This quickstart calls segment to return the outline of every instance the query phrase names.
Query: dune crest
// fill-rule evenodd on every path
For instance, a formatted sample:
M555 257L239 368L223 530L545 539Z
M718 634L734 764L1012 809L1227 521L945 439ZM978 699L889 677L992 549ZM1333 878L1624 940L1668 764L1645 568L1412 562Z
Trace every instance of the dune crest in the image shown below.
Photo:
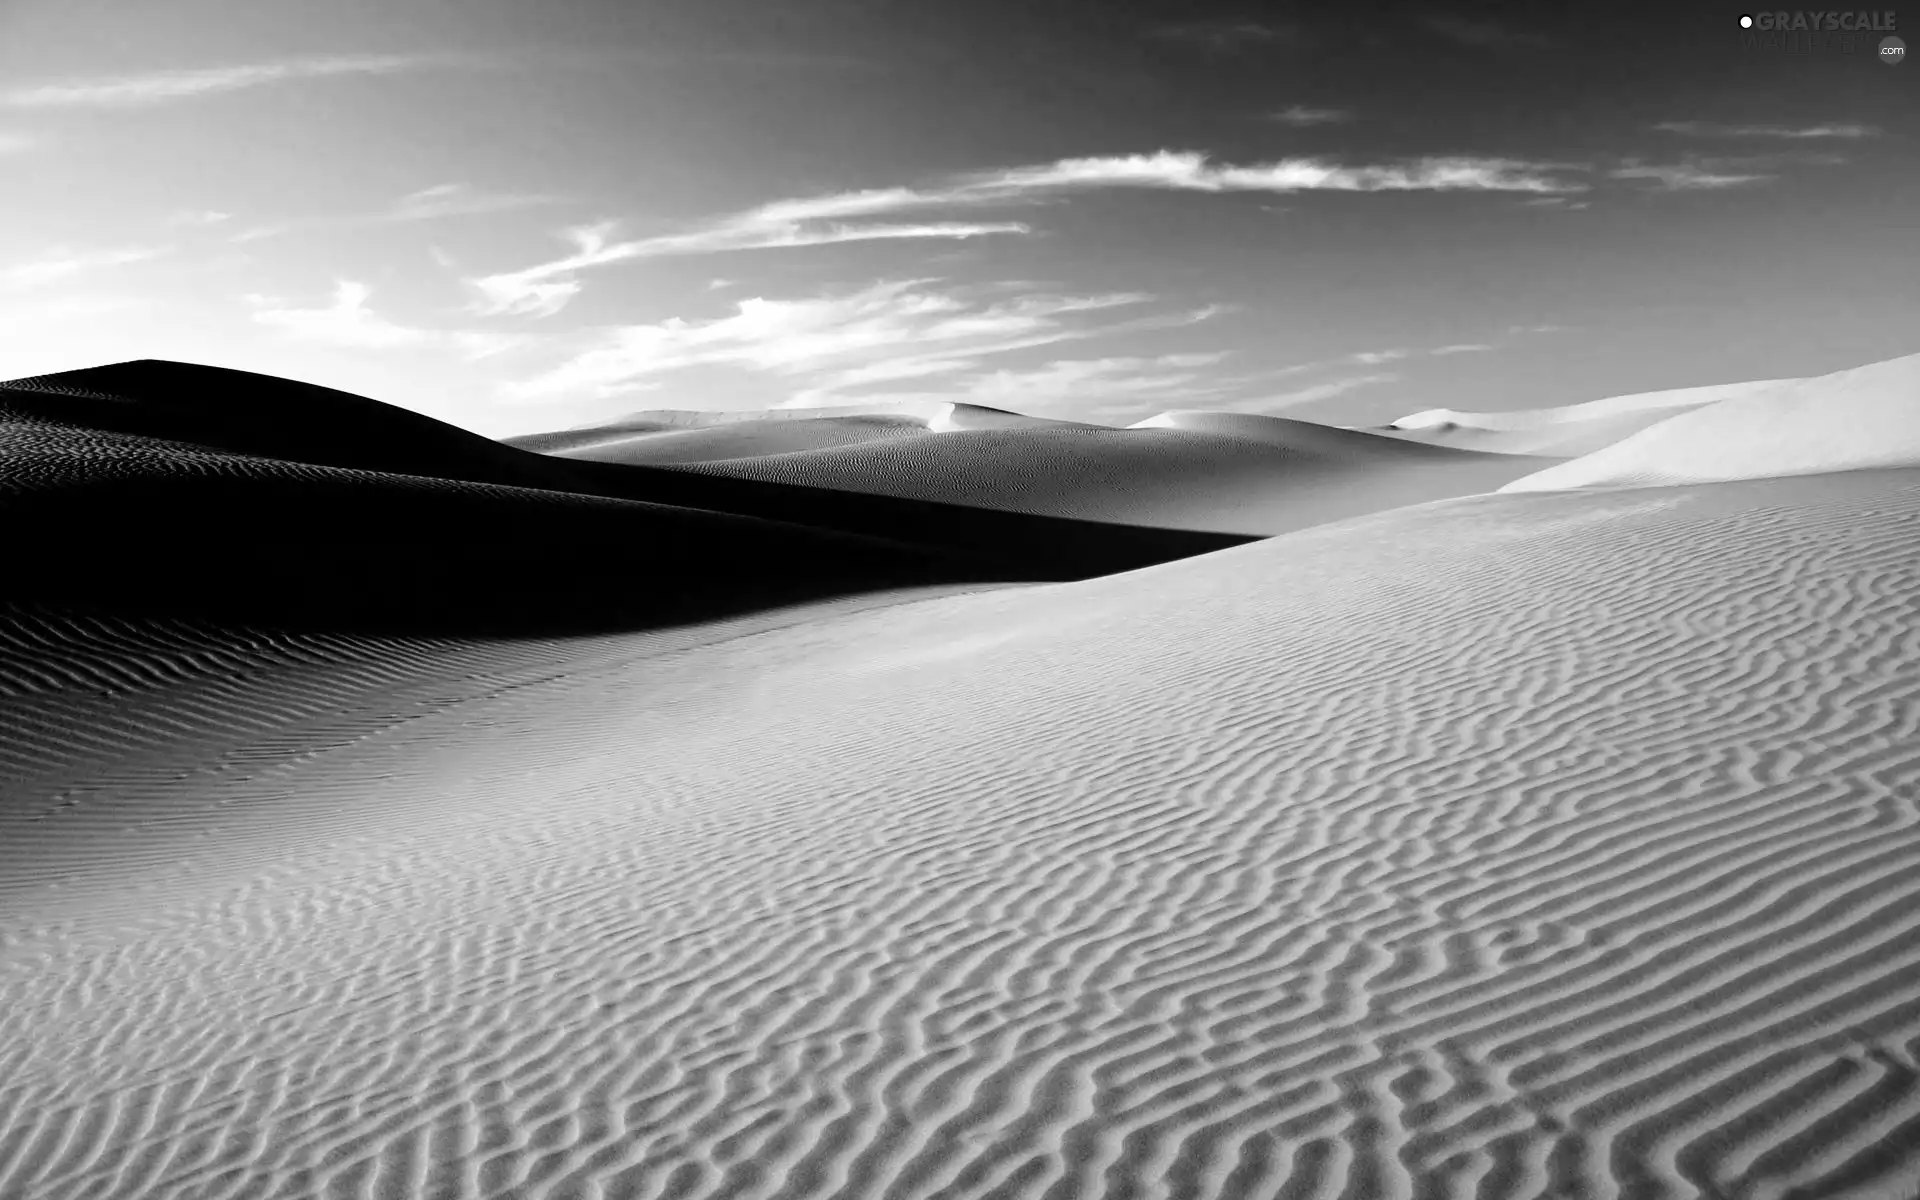
M1683 412L1731 398L1765 392L1792 381L1762 380L1630 394L1564 406L1487 412L1434 409L1405 416L1377 430L1380 434L1431 444L1502 453L1520 453L1556 457L1571 457L1589 453Z
M1501 486L1501 492L1527 492L1578 488L1663 486L1920 465L1920 354L1804 379L1777 381L1670 416L1615 443Z

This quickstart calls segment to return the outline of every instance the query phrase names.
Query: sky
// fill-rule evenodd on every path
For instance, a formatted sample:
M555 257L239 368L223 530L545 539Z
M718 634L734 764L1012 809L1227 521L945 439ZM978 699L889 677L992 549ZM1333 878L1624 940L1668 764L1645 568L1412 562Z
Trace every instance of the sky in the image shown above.
M266 372L365 394L493 436L577 426L644 409L758 409L946 399L1119 425L1178 408L1269 413L1336 424L1375 425L1424 409L1508 410L1734 380L1812 375L1919 351L1920 64L1878 62L1879 33L1742 33L1738 5L1501 6L998 0L0 0L0 379L152 356ZM1911 40L1920 18L1881 6Z

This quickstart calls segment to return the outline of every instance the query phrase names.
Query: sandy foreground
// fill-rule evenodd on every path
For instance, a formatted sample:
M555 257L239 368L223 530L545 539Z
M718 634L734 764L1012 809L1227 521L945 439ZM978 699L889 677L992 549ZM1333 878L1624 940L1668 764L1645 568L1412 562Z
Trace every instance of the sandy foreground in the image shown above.
M743 426L760 472L700 471L494 449L328 396L301 399L405 447L374 464L359 439L301 454L214 404L169 408L134 385L241 384L197 371L70 378L1 398L0 515L79 513L88 537L17 539L0 633L0 1197L103 1197L1912 1197L1920 1185L1920 396L1904 359L1788 389L1738 389L1567 460L1427 445L1454 492L1400 502L1387 440L1188 415L1130 433L911 414L793 444ZM1203 540L1229 494L1182 506L1176 484L1195 459L1273 452L1285 458L1249 503L1285 524L1284 490L1342 515L1260 539ZM1078 464L1093 483L969 523L936 505L981 475L974 433L1028 440L1002 461ZM1153 477L1171 517L1136 500L1070 578L1036 572L1080 539L1106 470L1152 444L1176 463ZM274 552L146 541L251 496L257 536L298 527ZM1766 439L1734 404L1789 422L1871 415L1876 437ZM835 463L871 483L875 460L919 464L894 494L809 500ZM1716 478L1639 487L1683 462ZM380 591L403 561L419 603ZM714 432L663 421L636 438ZM806 579L773 589L754 565Z

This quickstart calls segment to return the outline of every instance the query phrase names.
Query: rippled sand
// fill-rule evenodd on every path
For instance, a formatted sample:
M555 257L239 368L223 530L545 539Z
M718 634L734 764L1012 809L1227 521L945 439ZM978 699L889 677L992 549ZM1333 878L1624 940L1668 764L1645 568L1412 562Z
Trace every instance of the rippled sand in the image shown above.
M1530 491L1442 499L1077 581L893 580L708 620L586 632L450 636L417 626L324 632L15 597L0 641L0 1196L27 1198L544 1196L1903 1197L1920 1178L1920 466L1669 487Z

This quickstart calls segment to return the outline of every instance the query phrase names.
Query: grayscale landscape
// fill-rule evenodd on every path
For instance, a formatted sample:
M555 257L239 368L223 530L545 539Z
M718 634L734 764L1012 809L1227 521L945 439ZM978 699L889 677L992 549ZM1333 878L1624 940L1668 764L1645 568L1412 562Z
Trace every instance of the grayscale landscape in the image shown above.
M1652 16L1266 6L738 4L374 5L80 4L0 9L0 158L17 212L0 248L0 619L0 1197L11 1200L543 1198L1901 1200L1920 1196L1920 295L1900 228L1920 207L1914 68L1844 42L1742 43L1733 10Z

